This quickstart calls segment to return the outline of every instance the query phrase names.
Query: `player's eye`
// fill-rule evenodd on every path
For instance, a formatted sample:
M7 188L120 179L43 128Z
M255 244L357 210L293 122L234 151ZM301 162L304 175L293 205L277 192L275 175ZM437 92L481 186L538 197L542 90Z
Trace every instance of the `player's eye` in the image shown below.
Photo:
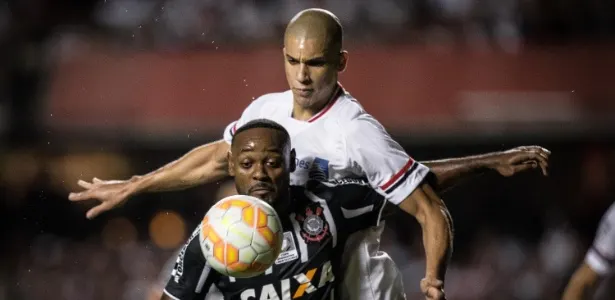
M247 160L240 162L240 164L239 164L241 168L248 169L252 166L252 162Z
M267 161L267 165L270 167L275 168L277 168L281 166L281 161L276 159L277 160L271 160Z
M295 65L299 63L296 59L291 58L287 58L287 61L290 63L288 64Z

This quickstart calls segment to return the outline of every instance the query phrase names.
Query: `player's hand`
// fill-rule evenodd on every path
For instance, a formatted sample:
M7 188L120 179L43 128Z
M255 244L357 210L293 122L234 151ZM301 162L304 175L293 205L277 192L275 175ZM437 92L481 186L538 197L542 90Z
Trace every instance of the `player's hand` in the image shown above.
M509 177L521 172L528 170L540 168L544 176L548 176L548 167L549 157L551 153L549 150L539 146L521 146L502 152L497 153L493 158L493 169L494 169L503 176Z
M421 290L425 296L425 300L446 300L444 292L444 281L433 278L423 278L420 283Z
M81 180L78 181L78 185L86 190L76 193L70 193L68 198L72 201L80 201L94 199L102 202L89 210L86 214L87 219L92 219L104 212L112 209L124 203L131 195L132 188L129 181L117 180L101 180L97 178L93 178L92 183Z

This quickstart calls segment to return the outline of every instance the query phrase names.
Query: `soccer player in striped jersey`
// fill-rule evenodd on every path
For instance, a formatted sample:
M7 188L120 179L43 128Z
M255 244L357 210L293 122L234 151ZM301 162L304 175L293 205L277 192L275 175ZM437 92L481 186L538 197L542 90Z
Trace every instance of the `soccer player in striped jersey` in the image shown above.
M310 180L303 186L290 186L290 174L296 166L290 136L282 126L272 121L256 119L245 124L236 131L233 138L229 155L229 173L233 176L238 193L254 196L269 202L280 216L285 239L281 253L275 263L264 274L249 278L235 278L222 275L208 266L201 249L198 236L200 227L195 230L180 253L175 268L165 289L163 299L205 299L208 293L215 291L225 299L339 299L337 286L342 282L344 273L341 268L345 242L352 233L377 225L386 201L383 196L372 189L365 180ZM427 182L420 180L410 192L410 196L398 203L399 207L416 218L423 227L424 239L432 243L429 254L431 271L443 275L452 249L452 223L443 203L432 190ZM428 299L444 299L443 288L426 286L425 293Z
M411 158L397 142L393 140L381 124L363 109L358 101L342 88L338 81L338 74L346 68L349 54L342 48L342 28L338 19L330 12L319 9L308 9L297 14L290 22L285 32L283 56L289 91L264 95L251 103L236 122L231 123L224 132L224 139L196 148L181 158L153 172L124 181L103 181L96 179L91 182L80 181L79 185L88 190L68 196L73 201L99 199L102 203L88 211L87 216L91 218L124 202L132 196L140 193L182 189L204 183L218 181L228 176L227 157L230 142L237 128L254 119L264 118L276 121L289 131L296 153L295 171L291 173L291 185L302 185L310 179L363 179L389 202L399 204L411 194L430 171L435 175L434 189L442 190L456 183L458 179L490 169L497 170L501 175L509 176L521 171L539 168L546 174L549 152L541 147L520 147L508 151L456 159L437 161L422 164ZM384 223L350 237L346 247L353 251L345 257L347 299L400 299L405 297L400 274L388 255L377 248ZM430 273L426 275L430 282L442 282L441 274Z

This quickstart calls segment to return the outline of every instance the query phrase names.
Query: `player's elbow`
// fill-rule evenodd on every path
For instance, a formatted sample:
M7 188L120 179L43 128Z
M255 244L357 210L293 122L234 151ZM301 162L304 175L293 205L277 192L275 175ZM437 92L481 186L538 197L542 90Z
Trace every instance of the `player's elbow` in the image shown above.
M221 140L194 149L181 160L185 160L185 164L181 167L175 170L179 172L182 181L187 182L201 183L219 179L228 175L228 164L227 155L229 147L225 141Z
M428 223L448 223L450 216L444 203L430 185L425 183L413 190L412 194L400 204L400 208L415 217L421 226L424 226Z

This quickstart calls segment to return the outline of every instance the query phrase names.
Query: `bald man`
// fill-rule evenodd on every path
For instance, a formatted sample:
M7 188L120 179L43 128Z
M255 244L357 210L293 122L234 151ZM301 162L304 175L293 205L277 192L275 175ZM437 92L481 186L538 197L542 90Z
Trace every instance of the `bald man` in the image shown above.
M291 185L302 185L310 179L340 185L363 180L391 204L418 203L420 207L404 207L411 212L422 211L415 216L422 228L426 259L426 274L419 286L428 299L442 299L446 267L452 248L452 222L444 204L436 193L452 185L462 178L488 170L494 170L507 177L521 171L541 168L546 176L549 152L541 147L520 147L506 151L462 158L420 163L409 157L401 146L393 140L380 123L365 111L361 106L338 82L338 74L346 69L349 54L343 50L343 31L339 20L330 12L320 9L308 9L297 14L290 22L285 33L283 54L286 76L290 89L284 92L263 95L249 105L238 120L229 124L225 130L223 139L194 149L181 158L151 173L124 181L104 181L95 178L92 182L78 181L85 191L69 194L69 199L76 201L95 199L103 202L86 213L89 219L124 202L132 196L140 193L182 189L204 183L219 181L228 176L228 156L229 146L237 129L255 119L268 119L279 123L289 131L296 154L296 168L291 174ZM347 253L343 261L344 274L336 279L344 299L405 299L400 273L388 255L378 249L384 221L376 226L353 235L346 245ZM329 227L327 234L336 235L335 226L322 226L325 216L317 216L318 220L310 223L298 222L296 229L304 233L304 240L295 242L297 247L319 242L314 237L322 236ZM372 212L375 207L363 206L357 200L357 206L345 211L346 218L358 217ZM295 280L310 278L309 274L296 274ZM313 197L315 202L326 205L326 201ZM281 286L275 286L277 294L282 296ZM418 198L422 201L403 201L409 198ZM293 260L303 258L287 253ZM428 180L431 171L435 180ZM313 282L316 289L319 282Z

